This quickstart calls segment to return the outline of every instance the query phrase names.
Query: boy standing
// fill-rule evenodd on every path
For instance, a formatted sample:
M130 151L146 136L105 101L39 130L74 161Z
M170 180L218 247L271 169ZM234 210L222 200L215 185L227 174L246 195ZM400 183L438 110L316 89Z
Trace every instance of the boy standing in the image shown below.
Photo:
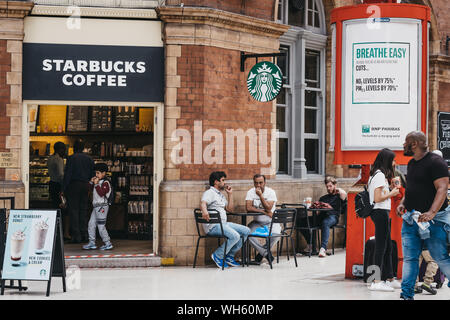
M93 210L88 225L89 243L82 248L86 250L93 249L97 249L95 241L96 233L96 227L98 227L99 233L104 243L104 245L100 247L100 250L109 250L113 249L113 245L111 243L110 238L106 229L106 221L109 208L108 199L112 191L110 182L105 178L108 168L106 164L102 163L95 164L95 171L96 175L91 179L90 184L91 188L93 188Z

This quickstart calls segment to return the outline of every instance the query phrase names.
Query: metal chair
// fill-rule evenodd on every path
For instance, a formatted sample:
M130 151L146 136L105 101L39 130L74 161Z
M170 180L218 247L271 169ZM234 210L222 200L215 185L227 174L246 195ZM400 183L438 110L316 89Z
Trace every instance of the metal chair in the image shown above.
M344 204L340 209L340 213L343 217L343 224L339 224L339 223L331 227L332 231L332 253L334 256L335 242L335 228L343 229L344 231L344 237L343 248L347 247L346 246L346 234L347 214L347 205L346 200Z
M227 250L227 238L224 234L223 227L221 219L220 214L217 210L212 209L208 211L210 219L207 221L202 218L202 213L201 209L196 208L198 209L194 209L194 215L199 238L198 237L196 248L193 267L195 269L198 252L199 244L201 239L212 238L218 238L218 244L220 247L220 239L225 239L225 248L224 252L228 251ZM221 235L217 236L209 235L208 234L204 235L201 234L199 226L203 224L219 224L221 231ZM225 253L222 262L222 270L224 270L226 257ZM244 246L244 240L241 235L241 239Z
M248 238L252 237L266 239L267 243L267 256L270 256L271 239L280 237L281 241L285 238L291 240L291 244L296 267L298 267L294 243L292 237L292 233L295 227L296 217L297 213L295 209L276 209L273 214L272 219L269 230L269 234L265 236L261 235L248 235ZM272 233L273 225L274 223L278 223L282 225L282 229L280 234ZM279 248L277 245L277 264L279 261ZM271 270L273 267L271 259L268 259ZM289 260L289 249L287 249L288 258ZM250 252L250 248L248 248L247 252ZM251 259L247 258L247 263ZM247 243L248 247L250 244L248 241Z
M317 233L317 243L320 244L320 238L319 234L320 226L311 224L311 220L307 213L307 207L303 204L292 204L286 203L288 204L282 204L282 208L289 208L296 209L297 214L295 228L296 232L296 236L297 242L299 238L298 234L300 230L308 230L310 234L310 242L309 244L312 251L312 242L313 238ZM306 221L306 226L299 225L302 221ZM311 251L309 251L309 257L311 257Z

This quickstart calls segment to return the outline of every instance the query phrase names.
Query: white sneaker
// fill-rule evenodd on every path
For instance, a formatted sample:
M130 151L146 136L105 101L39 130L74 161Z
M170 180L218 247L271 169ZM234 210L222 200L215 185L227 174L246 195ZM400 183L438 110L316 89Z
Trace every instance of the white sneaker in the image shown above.
M326 250L323 248L321 248L318 255L320 258L326 257Z
M385 283L384 281L379 281L381 282L372 282L372 283L369 288L369 290L374 291L378 291L393 292L394 290L395 289Z
M401 289L401 282L400 282L396 279L392 280L394 281L386 281L386 284L394 289Z

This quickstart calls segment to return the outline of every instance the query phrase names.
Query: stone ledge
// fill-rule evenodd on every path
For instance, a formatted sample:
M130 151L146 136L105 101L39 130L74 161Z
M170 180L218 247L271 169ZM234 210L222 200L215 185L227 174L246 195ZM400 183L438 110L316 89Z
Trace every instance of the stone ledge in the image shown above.
M208 25L230 30L246 32L259 35L263 35L268 37L277 38L277 39L289 29L288 25L280 24L270 21L251 17L211 8L187 7L159 7L156 10L160 19L167 23L188 24L201 24Z
M34 5L35 4L31 1L6 1L2 0L1 2L0 0L0 17L15 18L21 18L23 19L32 9Z

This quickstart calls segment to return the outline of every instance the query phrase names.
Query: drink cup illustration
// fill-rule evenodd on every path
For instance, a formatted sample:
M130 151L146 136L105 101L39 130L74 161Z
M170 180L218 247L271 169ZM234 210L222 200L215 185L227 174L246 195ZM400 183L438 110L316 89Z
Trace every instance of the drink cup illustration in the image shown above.
M38 221L34 226L35 235L34 239L35 251L36 254L42 254L45 246L45 243L48 230L49 227L47 223L43 221Z
M26 237L24 232L19 230L15 231L17 232L14 232L11 238L10 246L10 250L12 263L13 266L18 266L20 265L20 261L22 257L22 251L24 246L25 240Z

